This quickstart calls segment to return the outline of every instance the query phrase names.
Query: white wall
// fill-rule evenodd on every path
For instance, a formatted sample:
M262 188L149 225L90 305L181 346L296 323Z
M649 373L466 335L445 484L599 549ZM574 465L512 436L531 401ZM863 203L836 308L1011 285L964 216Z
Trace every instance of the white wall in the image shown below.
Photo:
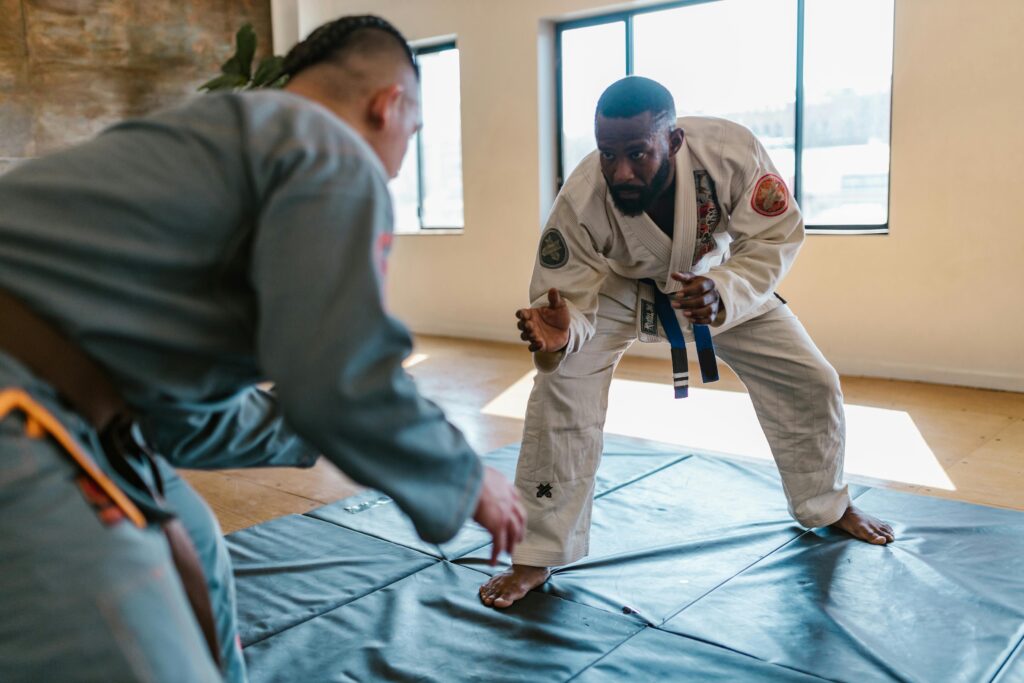
M841 372L1024 391L1024 124L1024 3L1019 0L896 0L890 234L886 236L809 236L795 268L780 288L822 349ZM647 3L614 3L600 0L274 0L276 45L287 45L325 21L344 14L376 13L394 22L411 40L456 33L461 55L465 234L398 236L390 267L389 301L395 313L418 332L517 341L513 311L524 304L541 222L553 197L553 70L550 20Z

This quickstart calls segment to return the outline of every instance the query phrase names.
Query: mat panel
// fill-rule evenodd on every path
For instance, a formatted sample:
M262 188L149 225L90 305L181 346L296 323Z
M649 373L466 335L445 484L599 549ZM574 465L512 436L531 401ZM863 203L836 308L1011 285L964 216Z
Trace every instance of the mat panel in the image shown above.
M439 683L458 681L527 681L535 683L566 681L645 627L637 621L536 593L504 613L482 606L476 595L480 574L442 561L394 584L249 647L245 650L251 683L354 681L435 681Z
M854 541L842 533L824 530L805 535L680 613L663 628L822 677L843 681L990 681L1014 650L1024 630L1024 517L1021 513L878 489L866 493L857 500L862 508L891 522L898 538L894 544L880 547Z
M394 582L434 563L434 559L408 549L301 515L280 518L228 535L226 539L235 570L240 636L244 647Z
M486 531L471 521L450 541L439 546L423 542L418 538L412 524L389 498L376 491L370 491L308 512L309 516L341 526L357 530L440 558L451 559L465 555L489 543L490 539ZM603 459L598 474L596 489L598 495L613 489L666 465L686 457L677 447L624 437L608 436L606 440ZM514 477L519 447L514 445L497 450L485 456L484 461L505 474L511 481Z
M547 592L574 601L615 612L636 611L650 624L659 625L682 608L804 532L789 516L775 468L743 464L695 455L596 500L593 514L590 556L556 572L546 586ZM489 546L458 562L490 573L494 572L481 561L488 557Z

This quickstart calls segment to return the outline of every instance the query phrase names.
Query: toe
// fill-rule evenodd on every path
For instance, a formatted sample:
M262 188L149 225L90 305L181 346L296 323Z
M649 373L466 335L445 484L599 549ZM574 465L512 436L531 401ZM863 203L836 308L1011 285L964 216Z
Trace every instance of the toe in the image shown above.
M506 596L502 595L493 601L493 606L497 608L506 608L512 605L514 601Z

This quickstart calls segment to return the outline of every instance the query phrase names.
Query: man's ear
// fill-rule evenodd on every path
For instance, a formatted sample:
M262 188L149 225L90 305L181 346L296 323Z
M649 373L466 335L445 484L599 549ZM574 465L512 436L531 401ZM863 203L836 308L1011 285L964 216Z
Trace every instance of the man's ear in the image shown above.
M403 87L397 84L393 84L372 92L366 107L367 120L373 129L378 130L385 128L398 113L398 104L403 92Z
M676 154L681 148L684 138L684 131L679 128L673 128L670 132L670 156L675 156Z

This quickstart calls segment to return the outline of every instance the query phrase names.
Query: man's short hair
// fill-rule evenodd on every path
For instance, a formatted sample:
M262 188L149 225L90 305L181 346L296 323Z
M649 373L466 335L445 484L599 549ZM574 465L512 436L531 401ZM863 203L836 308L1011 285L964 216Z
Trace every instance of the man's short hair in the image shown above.
M304 40L294 46L284 58L283 70L290 78L313 65L328 61L342 64L350 54L356 53L380 57L391 54L407 61L418 77L418 68L411 50L403 35L391 24L382 18L372 15L355 15L343 17L318 27Z
M676 119L675 105L672 95L663 85L651 79L638 76L629 76L613 83L601 95L596 108L595 119L599 116L607 118L629 118L648 112L659 125L673 125Z

